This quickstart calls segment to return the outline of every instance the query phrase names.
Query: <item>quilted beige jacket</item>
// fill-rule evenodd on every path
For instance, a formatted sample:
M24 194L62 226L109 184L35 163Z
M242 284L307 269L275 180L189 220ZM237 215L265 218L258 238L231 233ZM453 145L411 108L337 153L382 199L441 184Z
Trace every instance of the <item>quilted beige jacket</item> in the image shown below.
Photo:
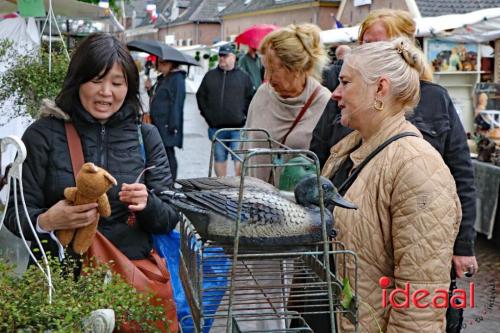
M358 204L359 210L334 209L339 241L344 242L347 248L356 252L359 256L358 293L362 303L359 309L361 332L379 332L378 324L383 332L424 332L428 333L445 332L445 309L417 308L411 303L411 293L418 288L425 288L432 294L421 302L430 301L436 288L449 289L452 252L454 242L461 219L461 210L454 180L438 152L422 138L418 130L401 115L397 115L385 121L384 128L355 150L361 139L357 131L353 132L332 148L330 156L322 172L324 176L331 177L349 154L356 168L369 153L386 140L399 133L408 131L418 133L419 137L405 137L393 142L372 159L360 173L357 179L346 193L346 198ZM384 275L392 282L387 289L387 296L395 288L404 288L406 281L410 282L410 307L401 309L394 308L389 305L382 307L382 291L378 280ZM347 270L351 285L354 285L353 264L347 264ZM342 322L343 331L350 331L349 324ZM373 308L374 314L369 314L369 307ZM398 304L404 300L399 296Z

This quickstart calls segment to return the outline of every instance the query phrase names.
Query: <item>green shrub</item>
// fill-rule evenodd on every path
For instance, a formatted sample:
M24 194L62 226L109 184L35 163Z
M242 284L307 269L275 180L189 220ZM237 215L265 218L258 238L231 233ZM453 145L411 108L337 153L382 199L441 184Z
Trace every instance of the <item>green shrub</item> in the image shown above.
M47 330L54 332L82 332L82 320L94 310L108 308L115 310L116 328L125 321L133 321L139 324L143 332L153 332L157 331L152 322L158 320L166 320L163 308L159 306L154 306L149 303L150 295L141 294L137 292L117 275L111 274L108 266L104 265L83 268L84 273L76 280L73 273L72 265L61 265L57 259L49 259L54 289L52 303L48 303L48 289L46 280L43 273L36 266L31 265L21 277L17 277L12 274L13 268L0 260L0 316L0 332L43 332Z
M12 47L12 42L4 39L0 41L0 61L8 65L8 69L0 75L0 103L4 104L11 96L15 96L13 108L15 113L12 116L27 114L36 119L38 117L41 101L45 98L54 99L61 89L66 73L69 61L61 49L54 48L51 53L51 72L49 73L48 63L49 53L44 47L40 47L39 51L32 52L22 55Z

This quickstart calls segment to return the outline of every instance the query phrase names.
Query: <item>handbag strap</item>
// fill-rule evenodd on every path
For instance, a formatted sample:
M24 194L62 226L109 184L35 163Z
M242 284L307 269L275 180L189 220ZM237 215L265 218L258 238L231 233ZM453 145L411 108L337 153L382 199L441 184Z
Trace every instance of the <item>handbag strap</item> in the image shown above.
M82 146L80 138L72 122L65 122L66 136L69 149L71 162L73 170L73 174L76 182L76 177L78 172L84 164L84 159ZM154 262L160 271L162 276L167 279L170 277L165 264L156 252L153 250L150 257ZM138 127L139 139L142 150L144 147L141 129L142 128ZM137 266L147 270L147 267L142 265L139 260L136 264Z
M76 182L76 175L84 164L84 159L81 141L79 136L72 122L65 122L66 136L69 149L71 162L73 170L73 174Z
M354 169L350 175L342 184L338 189L338 193L342 195L346 193L349 188L354 182L363 168L381 151L387 146L393 142L401 138L411 136L418 137L417 133L409 132L402 132L390 138L384 142L380 145L373 151L360 163L358 167Z
M285 143L288 136L296 126L312 103L322 87L323 86L317 86L316 88L307 100L306 102L295 119L292 125L285 135L281 141L281 145Z

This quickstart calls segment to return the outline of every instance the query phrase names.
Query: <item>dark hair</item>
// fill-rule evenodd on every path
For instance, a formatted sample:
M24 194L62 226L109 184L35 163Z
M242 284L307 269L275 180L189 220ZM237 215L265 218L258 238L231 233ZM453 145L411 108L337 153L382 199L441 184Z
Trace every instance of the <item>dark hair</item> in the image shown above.
M82 40L72 55L66 76L61 90L55 100L57 106L70 115L75 104L80 102L79 97L79 89L81 85L95 78L102 78L110 71L114 64L119 64L122 68L127 84L128 89L124 104L132 107L138 115L141 108L139 92L139 74L135 63L126 46L115 37L109 34L93 34Z

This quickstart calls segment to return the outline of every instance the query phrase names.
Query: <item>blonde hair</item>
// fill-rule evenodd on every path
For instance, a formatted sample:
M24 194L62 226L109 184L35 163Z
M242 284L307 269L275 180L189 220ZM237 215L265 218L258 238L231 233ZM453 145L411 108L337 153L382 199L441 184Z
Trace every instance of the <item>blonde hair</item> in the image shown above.
M320 30L315 24L304 24L296 25L292 24L280 29L272 32L263 39L260 45L259 50L262 55L266 55L267 50L272 49L283 65L291 71L296 72L303 72L320 80L323 68L326 64L328 59L325 51L320 39Z
M345 63L352 68L360 73L364 81L368 84L374 84L382 76L387 77L391 85L391 94L395 101L402 105L404 111L410 111L418 104L420 96L420 86L419 79L425 69L426 62L422 51L412 43L409 39L401 37L390 41L383 41L363 44L356 47L346 57Z
M415 43L416 24L409 12L402 10L398 10L385 8L377 10L371 11L361 24L358 37L358 41L362 43L364 35L368 29L378 22L382 23L385 28L388 38L393 39L397 37L405 37ZM432 81L433 75L432 67L427 63L425 63L425 68L421 75L420 79L427 81Z

